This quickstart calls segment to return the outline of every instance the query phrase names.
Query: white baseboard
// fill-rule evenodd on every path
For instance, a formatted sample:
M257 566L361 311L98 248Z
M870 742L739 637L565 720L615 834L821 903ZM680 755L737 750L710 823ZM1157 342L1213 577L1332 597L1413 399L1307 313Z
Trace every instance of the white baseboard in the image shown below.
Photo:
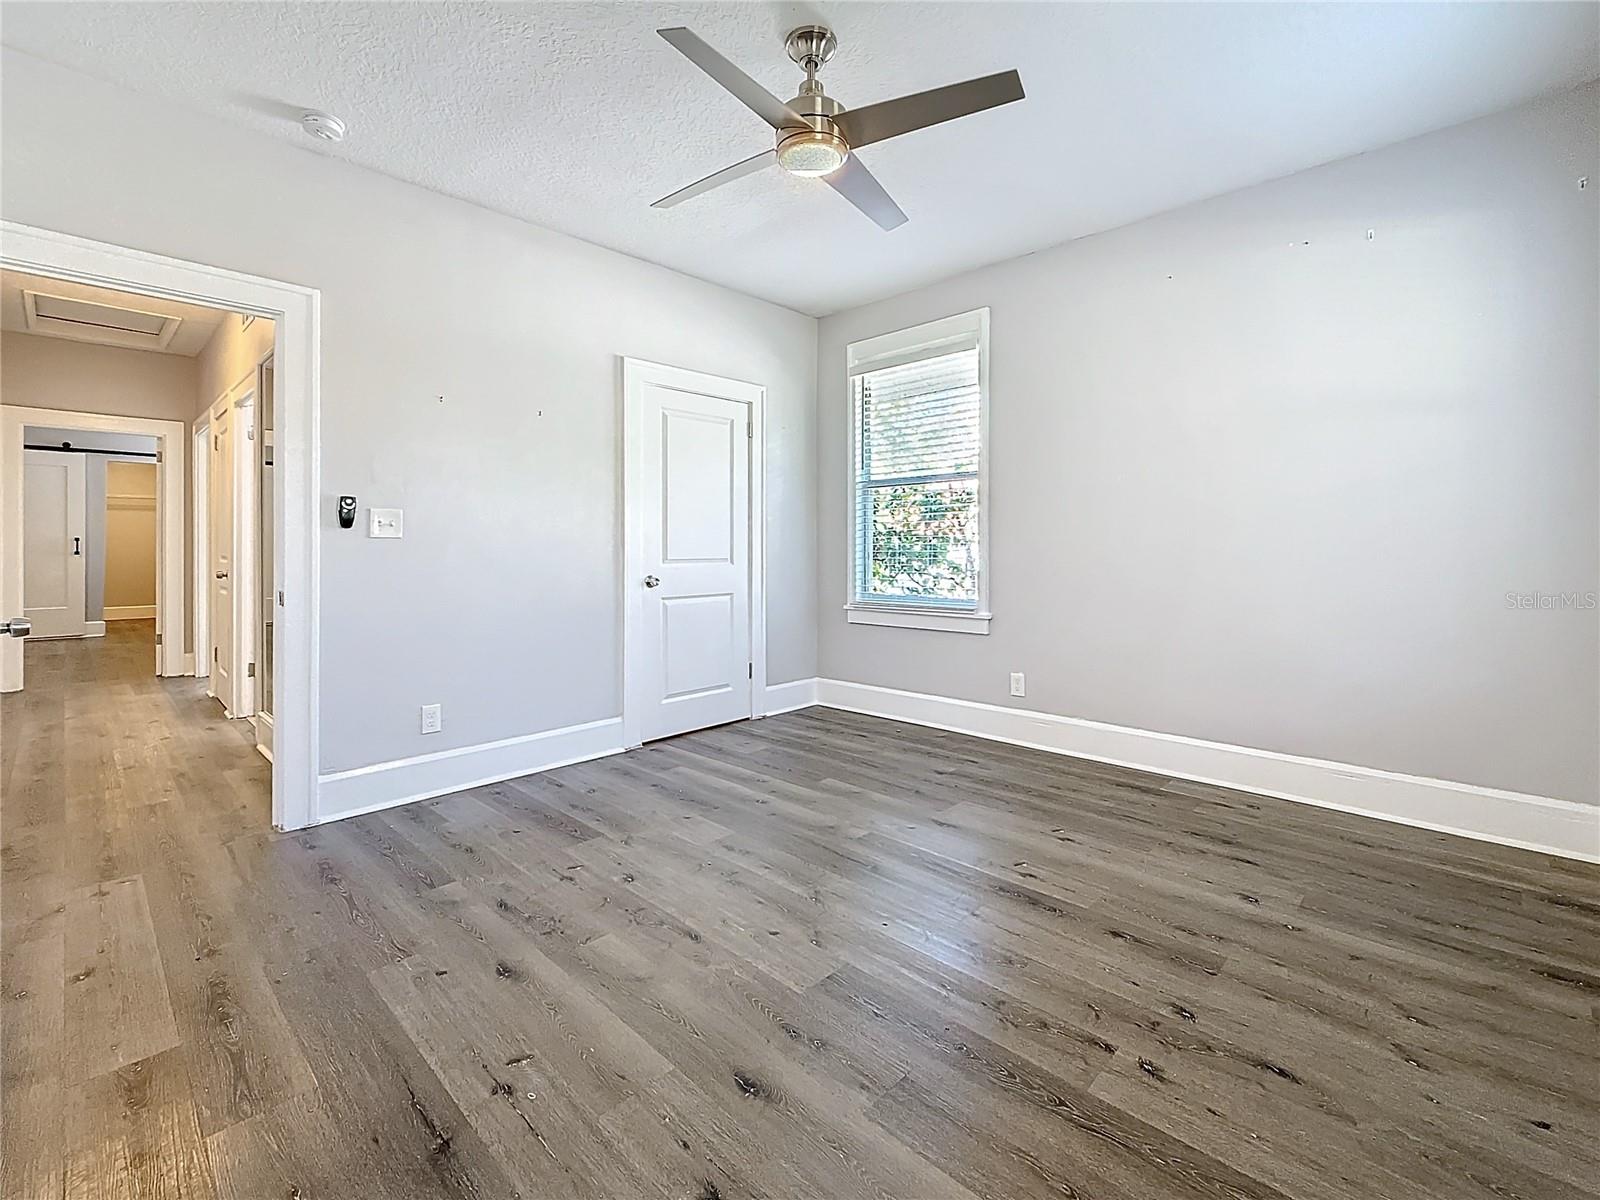
M105 621L144 619L152 619L156 617L156 609L154 605L145 605L141 606L108 606L103 609L103 614Z
M1152 772L1159 775L1219 785L1388 821L1600 864L1600 807L1308 758L1031 711L822 678L816 682L818 704Z
M816 705L818 680L814 677L789 682L771 685L765 689L763 715L769 716Z
M89 620L85 622L85 632L83 636L88 637L103 637L106 633L106 624L104 620Z
M612 718L514 738L437 752L320 775L313 815L313 824L350 817L617 753L623 749L621 718Z

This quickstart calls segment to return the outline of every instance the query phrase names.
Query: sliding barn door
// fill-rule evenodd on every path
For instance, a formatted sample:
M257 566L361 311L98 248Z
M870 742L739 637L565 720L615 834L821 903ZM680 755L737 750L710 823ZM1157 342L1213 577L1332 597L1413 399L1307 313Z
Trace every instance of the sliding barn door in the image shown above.
M32 623L32 638L79 637L85 635L85 595L86 475L84 455L70 452L24 449L24 497L23 578L24 614Z

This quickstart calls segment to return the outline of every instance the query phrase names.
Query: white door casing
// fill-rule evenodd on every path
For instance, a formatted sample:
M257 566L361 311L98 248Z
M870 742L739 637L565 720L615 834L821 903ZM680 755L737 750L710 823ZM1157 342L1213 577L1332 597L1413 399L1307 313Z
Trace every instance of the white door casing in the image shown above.
M317 822L320 695L318 681L320 455L319 450L320 294L312 288L0 220L0 267L265 316L274 320L275 387L274 576L276 590L274 682L283 729L275 729L272 822L279 829L300 829ZM34 416L36 410L2 405L0 413L0 610L14 614L22 607L21 452L23 422L63 424L53 412L48 420ZM162 623L171 623L165 674L183 674L184 575L181 552L167 555L162 577L173 576L167 600L158 600ZM160 484L161 495L181 494L187 431L178 422L133 422L165 435L166 464L175 473ZM0 638L0 692L21 690L24 680L23 648L19 640ZM125 420L75 413L73 427L101 429ZM169 526L181 551L183 523L181 505Z
M232 622L234 650L234 701L230 714L236 718L251 717L255 711L253 670L255 661L254 602L256 538L255 483L255 374L254 370L235 392L232 419L233 450L231 463L233 547L230 578L234 608Z
M207 681L207 695L214 695L209 682L211 673L209 613L212 572L210 553L210 493L209 489L211 432L210 418L208 413L196 424L193 435L191 493L192 501L192 570L194 675Z
M231 408L225 404L212 414L209 487L211 573L209 610L210 652L212 667L212 692L231 717L236 707L233 628L234 618L234 476L232 468L234 450L233 433L235 422Z
M85 595L86 473L84 455L62 451L28 449L24 451L24 614L32 623L33 638L80 637L85 634Z
M764 390L756 385L629 359L624 361L626 562L625 566L624 737L632 744L758 715L754 700L764 692L765 662L760 580L761 574L759 428Z

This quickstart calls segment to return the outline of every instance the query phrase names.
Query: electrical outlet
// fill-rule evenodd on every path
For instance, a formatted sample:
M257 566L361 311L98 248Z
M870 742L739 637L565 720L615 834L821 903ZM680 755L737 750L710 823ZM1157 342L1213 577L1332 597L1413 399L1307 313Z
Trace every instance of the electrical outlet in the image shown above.
M1025 675L1021 672L1014 672L1010 674L1010 695L1013 697L1024 697L1026 694L1025 681Z
M421 733L426 734L439 733L442 729L442 706L438 704L422 705L420 712L420 725Z

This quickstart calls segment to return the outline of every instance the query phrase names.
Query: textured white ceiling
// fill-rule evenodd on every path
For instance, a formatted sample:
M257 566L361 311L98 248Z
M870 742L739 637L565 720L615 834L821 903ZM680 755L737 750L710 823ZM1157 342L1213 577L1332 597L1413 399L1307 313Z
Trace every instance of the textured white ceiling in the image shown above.
M9 46L146 93L157 94L337 157L817 315L1487 113L1600 73L1599 5L1584 3L1308 4L1157 4L927 3L697 4L5 3L0 36ZM781 50L785 30L815 20L835 27L841 48L822 76L830 93L852 106L1016 66L1029 96L1024 102L863 150L861 156L911 217L900 230L881 232L822 184L766 171L666 212L650 209L651 200L771 144L766 127L653 33L658 26L687 24L782 98L791 95L800 76ZM295 123L302 107L326 108L348 121L349 138L337 147L316 147Z
M165 348L139 347L154 352L191 357L199 354L227 314L220 310L164 299L16 271L0 270L0 329L43 336L61 336L50 331L28 327L23 296L25 290L61 297L180 318L182 322ZM71 340L126 347L128 343L113 332L98 334L89 326L77 328Z

